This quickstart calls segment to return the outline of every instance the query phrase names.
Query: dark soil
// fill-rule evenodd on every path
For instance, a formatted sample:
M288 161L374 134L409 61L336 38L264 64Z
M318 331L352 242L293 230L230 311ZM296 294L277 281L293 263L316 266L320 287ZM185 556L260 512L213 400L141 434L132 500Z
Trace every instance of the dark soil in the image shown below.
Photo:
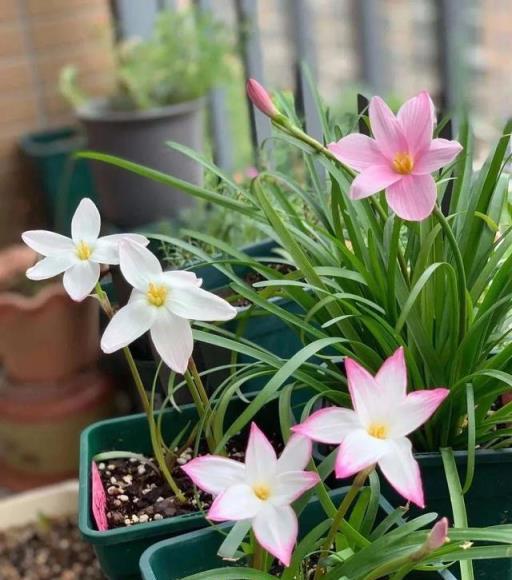
M39 522L23 527L10 529L0 533L0 579L5 580L101 580L105 578L101 571L91 546L82 541L75 517L41 518Z

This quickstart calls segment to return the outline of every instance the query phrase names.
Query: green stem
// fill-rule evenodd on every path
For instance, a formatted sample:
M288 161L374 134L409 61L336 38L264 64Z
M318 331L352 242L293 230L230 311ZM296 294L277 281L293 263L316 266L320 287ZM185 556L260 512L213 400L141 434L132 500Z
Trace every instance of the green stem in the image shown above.
M252 567L255 569L260 570L265 572L267 568L267 553L264 548L260 545L252 531L253 556L252 554Z
M195 384L201 398L205 407L208 408L210 404L209 398L199 373L196 366L194 359L190 356L188 368L192 375Z
M199 416L203 424L205 436L210 453L215 453L216 445L214 437L207 424L208 408L209 403L207 399L206 406L191 372L187 370L185 373L184 377L197 410Z

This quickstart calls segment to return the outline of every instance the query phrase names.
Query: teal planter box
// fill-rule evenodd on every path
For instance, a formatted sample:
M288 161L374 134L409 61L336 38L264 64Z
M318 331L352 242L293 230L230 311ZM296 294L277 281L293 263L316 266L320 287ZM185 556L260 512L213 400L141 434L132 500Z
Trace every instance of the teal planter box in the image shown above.
M214 528L208 528L195 532L191 532L175 538L162 541L150 547L142 556L140 562L140 568L144 580L177 580L193 574L229 565L217 556L218 549L225 537ZM306 507L300 517L300 533L303 535L320 523L326 516L317 499L312 501ZM454 576L447 570L439 574L431 573L412 573L407 576L412 580L441 580L455 580ZM337 506L346 492L346 488L331 492L331 497ZM381 503L381 509L384 513L389 511L389 505L384 499ZM230 528L232 524L226 523L219 525L221 529L226 530Z
M71 219L77 206L83 197L96 198L94 184L87 160L83 159L73 159L73 154L77 151L85 148L85 139L76 128L68 127L31 133L21 137L20 146L24 154L32 161L40 181L42 189L46 196L47 206L51 216L54 230L69 236Z

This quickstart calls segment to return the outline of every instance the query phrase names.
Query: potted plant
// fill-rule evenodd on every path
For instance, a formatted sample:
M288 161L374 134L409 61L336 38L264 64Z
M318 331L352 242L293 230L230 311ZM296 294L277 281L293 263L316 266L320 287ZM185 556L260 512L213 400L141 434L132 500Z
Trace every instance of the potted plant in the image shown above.
M163 11L157 19L153 36L147 40L129 39L115 47L114 52L117 63L114 94L104 99L88 100L76 85L76 71L66 67L61 76L61 90L74 106L78 118L84 127L90 147L121 156L173 174L177 177L195 183L201 183L202 173L199 164L164 146L170 138L197 151L203 149L203 97L225 72L227 47L222 29L206 14L193 10ZM113 225L132 228L164 218L177 216L180 210L191 205L192 200L176 189L170 189L138 179L126 178L124 172L94 163L93 172L104 215Z

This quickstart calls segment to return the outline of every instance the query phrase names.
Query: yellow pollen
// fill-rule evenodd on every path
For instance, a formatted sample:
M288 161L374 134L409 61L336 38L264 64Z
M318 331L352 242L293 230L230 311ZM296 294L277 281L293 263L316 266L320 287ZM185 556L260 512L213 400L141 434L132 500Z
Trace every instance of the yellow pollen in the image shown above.
M79 259L84 261L89 259L92 253L92 251L90 247L86 242L82 241L80 241L76 246L76 253Z
M380 439L386 439L388 435L389 431L388 426L378 423L374 423L369 426L368 430L368 434L373 437Z
M263 484L258 484L253 486L253 490L255 494L259 499L263 501L268 500L268 497L269 499L271 493L270 489L267 485Z
M161 285L157 285L151 282L146 293L149 303L155 306L159 307L163 306L165 302L167 297L168 291L166 287Z
M408 153L397 153L393 160L393 167L396 172L402 174L410 174L414 166L414 162L412 156Z

